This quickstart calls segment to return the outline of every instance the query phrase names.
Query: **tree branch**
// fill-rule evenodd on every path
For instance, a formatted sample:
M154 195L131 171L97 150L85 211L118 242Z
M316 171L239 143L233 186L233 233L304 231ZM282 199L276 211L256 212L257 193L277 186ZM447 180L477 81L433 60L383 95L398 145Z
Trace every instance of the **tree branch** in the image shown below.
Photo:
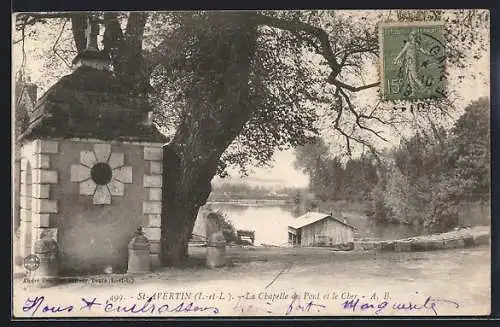
M22 13L17 16L20 17L31 17L37 19L44 19L63 18L72 18L74 14L75 15L78 13L64 12L60 12L58 13ZM83 15L85 14L81 14L79 15Z
M121 29L120 24L118 20L118 14L113 12L104 12L104 23L105 29L103 37L103 41L104 51L110 54L112 59L116 53L121 46L121 42L123 41L123 33Z
M86 38L85 34L86 22L87 15L80 13L70 13L68 17L71 19L72 27L73 38L75 43L76 48L79 53L84 51L86 48Z
M374 119L384 125L390 125L394 123L393 121L385 121L378 117L373 115L376 110L377 110L380 103L380 100L374 107L370 114L368 115L360 114L361 119L362 118L369 119Z
M335 119L334 124L334 128L338 129L339 128L339 124L343 109L342 98L339 94L339 88L337 88L335 94L336 98L339 103L337 107L338 111L337 116Z
M292 21L271 17L265 15L252 13L254 21L259 25L264 25L290 31L291 32L305 32L318 38L321 44L322 49L321 54L327 61L332 71L332 75L336 77L340 71L341 67L333 51L326 31L318 27L298 21Z
M145 25L149 15L145 12L131 12L128 18L128 20L125 34L125 38L131 49L135 53L140 53L142 49L142 43Z
M361 124L360 120L362 116L354 109L354 107L351 102L350 99L344 91L340 88L339 93L343 96L346 101L348 108L353 115L355 116L356 120L356 125L361 129L367 130L386 142L388 141L385 138L380 135L380 132L377 132L370 128ZM362 117L367 117L368 116L364 116Z
M347 57L353 54L360 53L369 53L376 54L375 50L379 49L377 48L379 47L373 46L371 47L362 47L350 49L343 49L337 52L336 51L336 55L341 55L339 54L345 53L343 61L344 60L345 61Z
M68 21L68 19L65 19L64 23L56 40L53 45L52 49L54 53L59 59L63 61L68 68L71 68L71 65L59 54L57 50L57 46L62 35L64 31L66 25Z
M146 68L144 59L142 55L142 44L145 25L148 17L148 13L138 12L133 12L129 14L126 31L122 31L119 19L119 14L115 12L105 12L104 19L105 30L103 38L104 51L108 53L113 62L114 71L124 84L132 90L140 94L145 94L150 91L149 78L149 72Z
M380 82L376 82L369 84L356 87L347 84L340 81L336 79L331 79L329 76L329 82L334 85L352 92L356 92L364 90L375 87L380 85Z
M336 107L337 113L337 115L334 122L334 128L340 133L344 136L346 142L347 152L349 156L352 154L350 142L350 137L339 125L340 121L343 111L343 107L342 98L339 94L341 88L337 88L335 94L336 98L339 103Z

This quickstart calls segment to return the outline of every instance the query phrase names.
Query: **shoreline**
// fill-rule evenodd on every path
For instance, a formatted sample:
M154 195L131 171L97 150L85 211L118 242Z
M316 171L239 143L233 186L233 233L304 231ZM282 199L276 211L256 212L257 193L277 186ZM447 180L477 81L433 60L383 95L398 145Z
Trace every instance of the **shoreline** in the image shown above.
M477 226L443 233L418 236L394 240L372 241L354 241L355 250L368 251L372 250L379 251L408 252L416 252L448 249L467 248L490 244L490 226Z
M236 200L232 199L227 201L221 200L207 201L205 206L216 205L231 205L252 206L271 205L286 206L291 206L294 204L286 200L263 199L248 199Z

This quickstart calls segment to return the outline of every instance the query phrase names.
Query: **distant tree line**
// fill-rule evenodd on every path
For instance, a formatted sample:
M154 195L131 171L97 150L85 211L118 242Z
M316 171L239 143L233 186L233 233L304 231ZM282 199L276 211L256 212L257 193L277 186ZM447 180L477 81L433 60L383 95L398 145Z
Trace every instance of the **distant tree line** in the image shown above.
M481 98L468 106L450 130L431 124L428 130L420 130L411 137L401 140L400 144L380 155L364 154L357 158L352 158L343 163L340 157L332 157L323 141L318 138L315 143L297 148L296 155L296 165L310 176L310 191L321 201L331 201L344 200L364 203L366 210L365 214L378 221L409 224L420 227L428 231L446 231L465 223L459 219L464 207L477 206L489 208L490 194L490 130L489 99Z
M224 200L247 199L286 200L290 199L300 190L292 187L271 187L251 185L244 183L221 183L212 187L212 192L209 197L209 200Z

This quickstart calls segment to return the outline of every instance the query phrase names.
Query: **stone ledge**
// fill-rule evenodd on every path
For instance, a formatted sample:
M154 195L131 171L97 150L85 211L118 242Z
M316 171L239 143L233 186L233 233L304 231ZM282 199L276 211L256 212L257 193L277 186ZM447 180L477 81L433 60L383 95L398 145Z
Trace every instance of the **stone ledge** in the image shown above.
M161 175L162 173L162 162L160 161L150 161L150 173L153 174Z
M38 228L43 227L41 228L46 228L50 227L50 221L51 215L49 214L44 214L36 213L38 214L33 214L32 219L32 226Z
M32 184L32 196L33 198L42 199L49 199L50 197L50 184Z
M20 237L22 238L24 234L28 234L31 235L31 230L32 222L30 221L21 221L19 227L21 231L21 233Z
M147 237L149 241L160 241L161 237L161 229L156 227L143 227L143 231L145 236Z
M360 241L362 242L355 241L354 244L356 250L367 251L393 251L395 248L395 241L384 241L368 240L366 241Z
M355 243L355 249L363 251L377 250L382 251L409 252L425 251L440 250L458 248L466 248L474 246L485 245L490 244L490 236L489 231L484 230L484 228L479 227L477 228L467 229L463 230L425 236L420 236L407 239L390 241L364 241Z
M411 249L409 250L417 252L424 251L429 251L443 249L444 245L443 241L441 240L428 240L430 241L423 242L419 242L411 243L410 245Z
M159 254L160 252L160 241L150 241L150 254Z
M19 196L24 196L28 195L26 193L26 184L24 182L20 182L19 185Z
M21 158L20 163L20 167L21 173L26 172L28 168L28 165L29 161L25 158Z
M32 179L33 177L32 183L34 184L38 183L39 184L57 184L58 182L58 172L54 170L34 169L33 172Z
M145 146L144 149L144 160L157 161L162 161L163 153L163 148L159 147L151 147Z
M39 154L35 156L33 166L32 168L35 169L45 169L50 168L50 155L44 154Z
M33 232L32 224L31 222L21 221L19 227L20 231L20 235L19 244L22 257L24 257L31 253L32 253L31 250L27 251L27 247L28 245L27 240L33 239L32 238L32 230Z
M162 199L162 189L160 188L149 188L149 200L156 201L161 201Z
M161 215L157 214L151 214L147 215L147 227L153 227L157 228L161 227Z
M162 204L162 202L160 201L143 201L143 213L146 214L161 214Z
M383 241L385 242L381 242L380 250L381 249L383 251L394 251L395 248L394 243L393 241Z
M473 235L473 241L475 245L485 245L490 244L490 239L491 239L489 234L483 234L481 235Z
M59 142L55 141L42 140L38 139L33 142L34 148L34 153L36 153L57 154L59 151Z
M394 251L397 252L407 252L411 251L411 243L408 241L398 241L394 242Z
M31 222L32 216L31 210L26 210L22 208L20 210L20 221L23 222Z
M147 188L161 188L162 186L162 176L160 175L144 175L143 184L144 187Z
M355 242L355 250L364 251L374 250L375 248L375 244L379 244L375 242L366 241L362 241L364 242Z
M33 228L33 246L35 242L41 238L41 234L44 232L48 233L50 237L56 241L58 241L58 229L56 228Z
M152 147L158 147L162 148L164 145L164 143L160 143L152 142L137 140L108 140L93 138L88 138L75 137L71 138L65 139L66 140L74 142L98 143L100 143L105 142L113 145L117 144L118 145L126 144L129 145L136 145Z
M445 239L443 242L444 249L459 248L463 248L465 245L465 243L463 239L461 238L458 238L454 239Z
M29 202L33 201L31 199L33 198L24 195L20 195L19 200L21 210L26 209L32 208L30 207L32 206L26 204L30 203L27 201L31 201Z
M37 199L36 198L33 202L32 213L58 213L58 205L57 200Z

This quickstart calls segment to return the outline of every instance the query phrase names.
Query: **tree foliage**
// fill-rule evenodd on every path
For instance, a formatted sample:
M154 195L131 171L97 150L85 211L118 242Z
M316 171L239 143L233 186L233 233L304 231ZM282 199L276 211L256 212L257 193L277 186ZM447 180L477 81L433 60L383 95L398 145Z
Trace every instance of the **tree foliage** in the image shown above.
M456 122L452 131L452 141L454 145L450 150L448 164L456 168L456 175L461 183L467 197L480 200L487 200L490 193L491 178L490 171L490 104L488 98L481 98L466 107L465 112Z
M339 158L329 158L322 142L297 149L297 165L311 176L310 188L321 200L346 200L354 202L364 202L369 204L368 215L377 220L410 224L432 231L445 231L459 225L459 212L464 204L481 202L488 203L490 192L489 100L485 97L471 103L449 131L434 125L428 130L422 130L410 137L402 140L399 146L392 148L379 160L365 156L349 159L344 166L339 165Z
M378 86L377 78L366 81L367 72L378 62L377 24L383 21L436 20L446 22L448 73L464 68L479 57L487 44L487 33L482 32L489 24L488 11L466 10L428 10L366 11L361 14L351 11L310 10L306 11L274 11L248 12L258 27L251 72L251 83L249 103L255 110L237 138L233 141L221 158L219 173L223 172L227 164L239 166L244 173L250 164L266 164L275 150L291 147L310 141L310 136L327 133L343 146L345 153L350 154L356 145L374 148L372 144L382 137L387 128L401 122L415 123L419 116L410 118L395 111L389 106L361 104L358 100L360 94ZM123 71L124 80L136 78L133 72L126 71L126 67L144 66L142 73L152 77L151 100L156 108L156 121L163 129L174 135L186 109L186 95L204 80L197 72L208 71L202 64L202 57L214 56L214 49L224 42L219 32L226 28L223 23L232 13L222 14L219 24L210 18L214 13L202 12L114 13L94 12L94 16L101 25L100 46L115 59L116 71ZM21 45L27 39L33 40L46 39L51 47L41 52L42 46L27 51L31 58L36 57L43 63L43 80L52 81L70 71L71 60L82 47L82 17L66 13L20 14L16 17L17 45ZM426 109L433 113L451 110L442 104L428 103ZM133 50L128 54L127 65L123 65L123 43L128 43ZM202 34L210 42L200 43ZM41 35L40 30L47 31L48 35Z
M283 43L291 41L268 29L258 29L256 38L255 51L251 64L249 83L248 105L253 109L252 115L227 151L222 156L220 169L229 164L239 165L243 173L250 162L259 165L267 163L271 158L274 150L307 142L308 135L317 133L313 125L316 115L312 108L304 108L303 103L306 96L311 96L309 88L302 82L305 76L311 76L311 72L300 62L300 54L292 48L291 44L283 48ZM214 80L215 76L203 76L212 72L213 64L203 63L214 58L222 63L228 59L223 56L214 54L214 50L228 41L220 38L220 31L227 17L216 18L217 23L206 14L200 13L175 17L178 22L168 37L174 55L163 59L159 68L154 72L156 99L159 103L156 118L159 125L171 126L174 133L186 107L186 100L194 97L203 98L205 94L211 93L214 98L206 99L207 103L211 103L221 106L221 92L213 94L208 90L201 90L202 94L193 94L193 90L214 84L207 80ZM204 43L199 42L201 37L206 38ZM177 113L173 120L172 113ZM287 62L293 60L293 65Z
M295 165L309 175L310 179L309 187L319 199L324 201L333 200L366 201L374 185L377 184L379 177L377 173L376 160L372 153L364 154L359 157L350 159L346 161L338 156L331 156L328 149L319 137L315 143L302 146L296 148L296 158Z

